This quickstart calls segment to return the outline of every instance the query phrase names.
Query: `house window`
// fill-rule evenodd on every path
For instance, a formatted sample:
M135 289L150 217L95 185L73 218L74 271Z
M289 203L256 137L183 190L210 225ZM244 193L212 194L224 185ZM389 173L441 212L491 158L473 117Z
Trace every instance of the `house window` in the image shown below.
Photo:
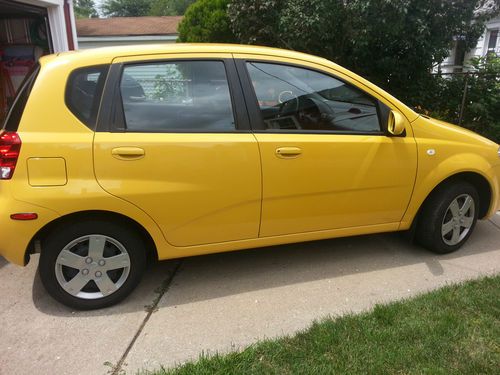
M488 53L492 52L495 53L496 51L497 42L498 38L498 34L499 30L497 29L495 30L491 30L489 39L487 51Z
M462 66L465 60L466 46L465 40L459 38L456 42L455 54L454 59L454 65L458 66Z

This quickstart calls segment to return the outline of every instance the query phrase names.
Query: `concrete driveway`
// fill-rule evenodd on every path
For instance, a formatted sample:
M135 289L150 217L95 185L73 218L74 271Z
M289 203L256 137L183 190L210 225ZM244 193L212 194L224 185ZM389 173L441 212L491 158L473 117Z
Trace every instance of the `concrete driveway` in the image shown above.
M500 214L490 221L479 222L475 233L464 248L453 254L437 256L408 243L398 233L328 240L162 262L152 267L139 287L124 303L112 308L90 312L74 312L55 302L45 293L36 274L38 258L34 257L26 269L11 265L0 259L0 374L79 374L134 373L141 368L153 369L161 365L170 366L198 356L202 352L228 351L243 347L260 339L293 333L309 326L312 320L327 316L368 309L376 303L408 297L450 283L500 272Z

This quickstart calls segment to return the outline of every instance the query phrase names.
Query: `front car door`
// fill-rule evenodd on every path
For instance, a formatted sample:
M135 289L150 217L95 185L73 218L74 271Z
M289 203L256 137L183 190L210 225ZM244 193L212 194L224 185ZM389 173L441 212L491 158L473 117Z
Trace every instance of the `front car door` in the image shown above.
M230 55L196 54L169 55L115 58L110 70L94 142L94 159L96 179L106 191L135 205L147 213L160 227L169 243L175 246L188 246L254 238L258 237L261 203L261 172L258 145L250 131L242 97L233 60Z
M401 137L389 137L384 134L382 122L386 120L391 107L389 103L351 82L349 77L315 64L296 61L269 60L258 56L235 55L255 133L260 148L263 178L263 198L260 237L384 224L394 224L395 229L406 209L413 189L417 165L416 146L409 123L406 124L406 134Z

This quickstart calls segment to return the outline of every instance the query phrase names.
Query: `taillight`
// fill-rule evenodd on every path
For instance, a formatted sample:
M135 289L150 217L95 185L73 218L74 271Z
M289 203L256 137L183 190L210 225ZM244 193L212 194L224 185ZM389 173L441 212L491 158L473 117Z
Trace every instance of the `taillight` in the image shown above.
M21 147L21 140L19 136L16 132L5 132L0 132L0 180L7 180L12 178L17 162L19 155Z

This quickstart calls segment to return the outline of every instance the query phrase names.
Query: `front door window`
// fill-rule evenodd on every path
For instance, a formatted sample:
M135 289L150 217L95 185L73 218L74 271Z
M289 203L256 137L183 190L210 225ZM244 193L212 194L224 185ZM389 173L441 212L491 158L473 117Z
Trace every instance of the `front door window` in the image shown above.
M381 131L377 110L377 101L362 91L340 80L316 71L292 66L266 63L248 62L247 67L258 101L265 127L272 130L301 131L330 131L350 133L354 132L369 133L377 133Z

